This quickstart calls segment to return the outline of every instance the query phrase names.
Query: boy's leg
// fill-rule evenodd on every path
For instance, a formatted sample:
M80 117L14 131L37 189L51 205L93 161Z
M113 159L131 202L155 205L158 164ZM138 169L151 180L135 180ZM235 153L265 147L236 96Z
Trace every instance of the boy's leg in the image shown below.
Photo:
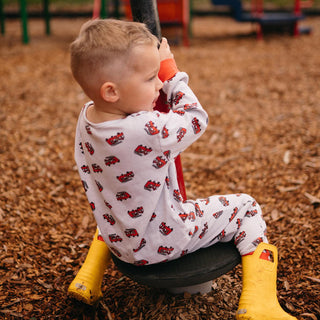
M243 280L243 286L238 309L236 315L236 320L293 320L297 318L291 316L282 309L278 301L277 296L276 281L277 283L277 269L278 255L276 247L272 245L264 243L260 243L255 251L251 254L242 256ZM265 252L270 252L270 257L266 258Z
M87 256L84 263L75 278L70 285L68 289L68 294L78 300L90 305L94 304L102 297L101 286L105 270L109 263L111 258L111 254L107 246L103 240L98 239L98 228L91 245Z

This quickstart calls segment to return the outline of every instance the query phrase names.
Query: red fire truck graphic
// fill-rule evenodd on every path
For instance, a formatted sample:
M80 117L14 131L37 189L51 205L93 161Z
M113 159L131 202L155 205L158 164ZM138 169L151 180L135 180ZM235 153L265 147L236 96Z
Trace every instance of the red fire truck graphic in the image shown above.
M167 248L169 247L159 246L158 251L159 254L164 255L170 255L174 249L173 247Z
M234 241L235 245L239 244L240 242L244 240L246 236L246 232L244 231L242 231L235 239Z
M168 226L167 226L165 222L162 222L159 227L159 231L164 235L166 236L170 234L173 230L173 228L172 228Z
M197 226L195 226L194 231L189 231L189 236L193 237L195 235L199 229L199 227Z
M85 126L85 127L87 134L91 134L90 135L92 134L91 129L92 128L88 125Z
M192 210L190 213L189 211L188 219L192 221L195 221L196 217L194 212Z
M116 234L110 234L109 237L110 242L114 243L115 242L122 242L123 239L118 235Z
M110 209L112 209L112 208L111 204L106 201L104 201L105 205Z
M134 173L131 171L127 171L126 173L122 174L119 176L117 176L117 179L122 183L124 183L132 180L134 176Z
M124 133L122 132L118 132L115 136L111 136L111 137L106 139L106 141L109 145L113 146L117 145L123 141L125 137L124 138Z
M186 129L181 127L181 128L178 129L177 134L177 141L180 142L181 142L181 141L185 135L187 131Z
M100 193L103 189L103 187L99 181L95 180L97 186Z
M163 156L160 156L156 157L153 161L153 167L155 167L157 169L161 168L167 164L167 160L162 157Z
M92 146L89 142L86 142L85 145L87 149L91 156L92 154L93 156L94 150Z
M187 254L188 253L188 249L184 250L183 249L180 255L180 257L181 257Z
M177 92L177 93L173 100L173 104L176 105L178 104L185 94L182 92L181 91Z
M125 233L128 238L139 236L139 235L136 229L132 228L128 228L130 229L125 229Z
M106 221L107 220L108 223L110 223L110 225L114 225L115 223L115 221L112 215L108 214L104 214L103 217Z
M237 229L239 229L241 227L242 221L239 217L236 222L237 224Z
M229 201L225 198L227 197L221 196L218 198L222 205L224 206L228 206L229 205Z
M133 249L134 252L137 252L143 248L146 244L146 240L143 238L142 238L139 245L136 249Z
M224 210L219 210L221 211L218 211L214 213L213 212L213 216L216 220L217 219L222 215L223 211Z
M233 210L233 212L230 217L229 219L229 223L230 222L234 219L238 212L238 207L235 207Z
M121 254L116 248L110 247L110 249L116 256L121 257L122 255Z
M160 132L156 126L155 125L153 121L149 121L149 122L145 124L145 130L147 133L147 134L151 135L155 135L159 133Z
M139 147L138 145L134 151L134 153L140 156L146 155L150 153L151 151L152 153L152 148L147 147L142 145L139 145Z
M168 137L169 135L168 128L167 130L166 126L164 126L161 133L162 133L162 138L164 139Z
M203 210L201 210L199 204L197 203L195 203L195 212L197 216L202 217L203 215Z
M184 110L189 110L197 107L197 102L195 102L191 104L185 104L184 106Z
M169 189L170 184L170 180L168 176L166 176L165 181L167 188Z
M185 113L185 111L181 110L174 110L173 113L175 113L181 116L183 116Z
M254 246L258 246L262 241L263 243L263 238L261 237L259 237L252 242L252 243Z
M195 116L192 121L192 125L194 133L195 134L197 134L201 132L201 128L199 122L199 121Z
M86 193L88 189L89 188L87 183L85 182L87 181L82 180L82 185Z
M92 211L96 210L95 209L95 205L94 202L90 202L90 206Z
M116 195L116 199L119 201L127 200L127 199L131 198L131 195L128 193L124 191L120 192L119 191Z
M113 156L109 156L105 158L104 161L106 166L110 166L120 162L120 161L117 157Z
M253 217L254 216L258 213L257 209L253 209L255 210L251 210L246 212L245 216L249 217Z
M81 170L85 173L90 173L90 169L89 166L85 165L83 165L82 167L81 165Z
M143 266L148 264L149 262L148 261L143 259L144 260L135 261L134 264L136 266Z
M157 216L155 212L154 211L150 219L150 222L154 220Z
M142 206L138 207L138 208L133 210L129 210L128 213L131 218L135 218L139 217L143 214L144 210Z
M183 222L185 222L189 215L186 213L179 213L179 217L181 218Z
M204 225L204 229L203 227L201 234L200 232L199 238L202 239L206 233L208 229L208 224L207 221Z
M160 186L161 185L160 182L157 182L150 180L148 181L147 182L144 187L144 189L149 191L153 191L157 190Z
M177 189L176 188L173 192L173 196L176 201L180 202L182 201L182 197L180 191Z
M92 166L93 172L97 173L101 173L103 171L101 167L97 164L92 164Z

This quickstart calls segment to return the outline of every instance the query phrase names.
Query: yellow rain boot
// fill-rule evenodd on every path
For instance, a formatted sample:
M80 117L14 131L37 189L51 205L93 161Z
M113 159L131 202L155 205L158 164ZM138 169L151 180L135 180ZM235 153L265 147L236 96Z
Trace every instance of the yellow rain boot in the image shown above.
M94 305L102 296L101 288L103 277L105 270L109 263L111 258L111 254L105 242L98 239L98 228L91 245L87 256L84 263L75 278L70 285L68 289L68 294L74 298L85 303L90 305Z
M265 243L260 243L252 255L247 255L242 257L243 281L243 286L238 309L236 315L236 320L297 320L295 317L291 316L283 310L278 301L277 296L276 281L277 283L277 270L278 254L275 246ZM268 250L271 254L270 260L266 260L260 257L264 250Z

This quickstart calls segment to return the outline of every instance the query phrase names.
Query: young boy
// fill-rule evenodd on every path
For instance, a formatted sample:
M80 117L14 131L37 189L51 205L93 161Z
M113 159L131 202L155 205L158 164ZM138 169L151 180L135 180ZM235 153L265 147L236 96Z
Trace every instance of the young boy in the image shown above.
M276 262L262 256L264 251L272 252L276 261L276 249L267 243L265 232L266 227L259 205L251 196L244 194L217 195L202 199L184 201L179 191L175 162L175 158L202 135L207 125L208 116L189 87L187 74L178 70L167 42L164 38L159 47L158 41L143 24L109 19L90 21L83 26L78 37L71 45L71 67L74 77L91 100L81 111L76 129L75 157L84 189L98 225L99 234L107 245L97 239L93 244L97 251L87 257L86 263L92 266L92 276L96 278L99 286L110 255L108 248L121 260L137 265L153 264L174 259L220 241L233 241L242 256L243 268L243 290L236 319L295 319L282 310L276 296ZM154 110L161 89L166 95L170 110L167 114ZM69 292L86 291L78 282L71 285ZM96 290L96 299L102 293Z

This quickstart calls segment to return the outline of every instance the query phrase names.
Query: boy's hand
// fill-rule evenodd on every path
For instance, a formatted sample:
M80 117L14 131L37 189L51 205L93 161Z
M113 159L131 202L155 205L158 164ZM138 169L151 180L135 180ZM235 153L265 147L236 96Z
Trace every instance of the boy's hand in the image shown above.
M170 47L166 38L163 37L159 48L160 60L161 61L168 59L173 59L174 57L172 53L171 52Z

